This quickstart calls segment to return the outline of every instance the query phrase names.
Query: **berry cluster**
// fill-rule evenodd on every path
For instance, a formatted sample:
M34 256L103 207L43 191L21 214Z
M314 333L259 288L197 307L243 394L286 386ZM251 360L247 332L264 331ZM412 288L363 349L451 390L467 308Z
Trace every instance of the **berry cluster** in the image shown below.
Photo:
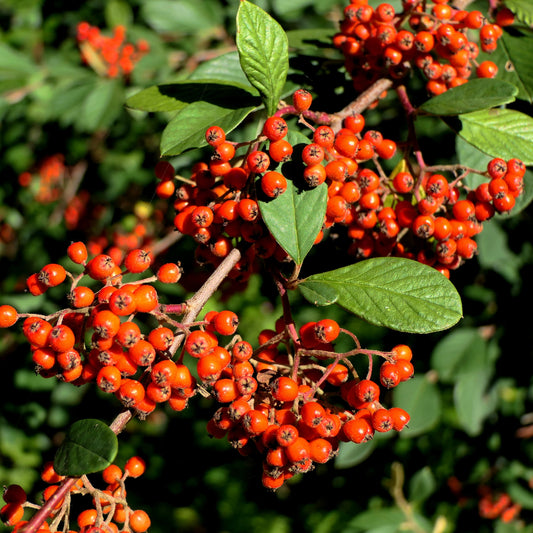
M402 0L403 11L397 13L389 3L383 3L374 8L365 0L353 0L344 10L344 17L340 24L340 30L333 39L334 45L341 50L345 58L345 66L353 81L354 88L358 91L363 91L379 78L401 79L416 67L425 75L428 93L435 95L467 82L473 73L480 78L493 78L499 70L493 61L476 61L480 50L490 53L496 50L498 41L502 34L502 25L512 24L513 18L503 16L508 10L503 12L494 22L489 22L480 11L470 11L454 8L445 0L437 0L433 3L417 0Z
M32 349L32 358L38 373L45 377L57 377L64 381L79 385L94 381L103 391L116 394L127 407L134 406L146 414L154 409L156 401L162 401L163 391L148 383L151 377L155 384L158 369L165 365L166 351L175 338L171 329L158 326L143 338L139 325L134 320L150 313L162 321L164 316L153 282L176 283L181 277L181 267L175 263L164 263L158 269L156 275L127 283L123 282L123 274L142 274L151 266L152 253L138 248L125 254L122 270L107 254L98 254L89 260L86 245L77 241L68 247L68 256L74 263L85 266L83 271L76 276L59 264L48 264L27 279L27 287L31 294L38 295L61 284L68 278L71 282L68 297L71 306L49 316L19 314L11 305L0 306L0 327L10 327L20 318L24 318L22 330ZM145 386L132 377L143 374L148 392L145 399ZM80 284L84 276L89 283ZM177 310L183 312L183 306L177 305ZM155 358L162 359L158 367ZM93 283L102 284L101 288L95 287ZM90 334L90 343L85 342Z
M239 145L228 140L220 126L211 126L206 132L206 138L213 151L210 161L194 164L190 180L177 188L174 206L177 212L174 223L180 232L193 237L198 244L197 260L215 265L226 256L237 242L243 243L246 250L245 259L237 267L235 276L244 281L257 266L257 260L272 258L279 262L286 260L287 254L275 241L262 220L258 201L275 199L287 190L287 178L303 189L311 189L326 183L328 187L328 198L324 230L336 223L348 223L364 217L361 212L379 208L380 200L376 190L381 180L375 172L359 167L363 162L392 158L396 152L396 143L375 130L369 129L363 133L364 119L361 115L346 120L346 126L336 133L329 125L309 126L313 131L312 140L300 153L294 153L294 146L288 141L289 125L282 116L275 115L266 119L259 139ZM301 113L311 105L311 95L299 89L293 96L295 113ZM159 174L162 184L172 182L173 170L168 162L163 170L162 162ZM285 176L282 164L290 160L301 165L301 171ZM317 238L317 243L325 236L322 231ZM237 153L238 148L246 148L244 153Z
M406 411L398 407L386 408L380 402L380 385L388 389L412 377L414 370L411 361L412 353L408 346L398 345L390 352L374 352L362 349L355 335L343 329L334 320L326 319L304 324L293 339L290 326L281 319L276 322L276 330L263 330L258 337L259 346L255 351L247 341L240 340L233 344L226 363L221 363L218 355L203 350L198 363L200 378L204 387L222 404L207 424L209 434L215 438L225 438L243 455L258 454L262 461L262 480L264 487L275 490L295 474L309 471L317 464L325 463L335 456L340 442L365 443L372 439L376 432L401 431L411 419ZM336 353L333 344L341 332L353 338L356 347L349 352ZM366 378L360 378L349 357L363 355L368 356L369 366ZM379 383L372 380L372 355L384 358L379 371ZM195 344L190 353L199 354Z
M187 304L162 305L152 282L177 283L181 276L180 266L167 262L158 268L156 275L127 282L125 276L144 274L152 264L152 252L140 249L129 251L119 267L108 254L100 254L89 259L86 246L79 241L68 246L67 252L71 261L85 268L76 276L59 264L48 264L27 279L28 290L36 296L70 279L69 299L71 306L50 316L18 313L11 305L0 305L0 327L9 327L24 317L22 331L32 348L32 358L38 374L79 385L94 382L103 392L114 394L124 406L142 418L152 412L158 404L165 404L177 412L185 409L190 398L198 392L221 404L208 424L209 435L226 438L243 454L255 448L264 454L264 485L271 488L279 487L292 474L309 470L314 462L323 463L334 456L340 441L367 442L377 431L402 430L410 416L400 408L385 409L379 401L380 386L390 389L413 375L412 354L408 346L398 345L390 353L362 349L357 337L330 319L306 323L297 332L292 321L278 320L275 330L261 331L257 349L237 335L239 317L231 310L211 311L201 321L181 323L171 316L186 314ZM340 333L350 336L356 347L348 352L337 353L333 345ZM366 379L360 378L350 358L359 355L369 357ZM374 357L382 358L378 382L372 380ZM159 325L143 333L147 313L156 319Z
M61 154L56 154L47 157L39 163L38 167L35 173L28 171L22 172L18 177L19 184L24 187L32 187L34 196L36 201L43 204L47 204L58 200L62 194L67 176L67 169L64 162L64 156Z
M481 495L478 503L479 513L481 517L493 520L498 519L506 523L511 521L518 517L522 506L518 503L513 502L508 493L500 493L496 494L488 487L482 487L480 491Z
M124 26L115 26L112 36L104 36L98 27L92 26L87 22L80 22L77 27L77 38L80 48L83 61L89 65L99 74L110 78L127 77L131 74L136 64L149 50L148 41L140 40L135 44L125 42L126 30Z
M365 257L390 254L404 256L435 267L449 277L449 270L458 268L464 261L473 257L477 249L477 245L473 237L483 230L482 223L491 218L497 213L508 213L514 207L516 200L523 192L523 178L526 168L522 161L515 159L507 161L494 157L487 165L487 170L481 174L489 178L474 189L468 189L462 182L464 174L450 182L443 174L426 172L415 178L410 171L397 172L389 182L387 188L395 198L376 213L377 226L357 236L354 230L347 229L356 240L352 245L357 256ZM399 235L404 238L400 243L395 237Z
M150 516L142 509L133 510L128 504L125 482L129 478L139 478L145 471L145 462L141 457L133 456L126 461L123 469L113 463L101 472L102 480L107 486L103 489L96 489L86 476L79 478L70 487L67 495L60 499L40 527L39 532L53 533L67 530L73 532L69 510L71 497L75 495L88 495L92 497L93 506L79 512L76 521L80 533L117 533L122 530L137 533L144 533L151 525ZM26 507L37 510L42 506L28 502L26 493L22 487L15 484L5 488L3 496L5 504L0 511L1 520L7 525L14 526L13 533L23 530L29 520L23 520ZM56 473L52 462L46 462L42 470L41 478L47 485L43 492L42 497L45 504L59 489L66 478Z
M523 178L526 168L521 160L493 158L484 172L458 166L453 168L454 178L450 180L437 170L416 172L406 165L405 170L386 175L378 161L388 159L396 154L396 142L384 137L378 130L365 128L365 119L360 113L346 116L337 132L329 125L308 126L312 129L312 141L297 155L287 137L289 127L283 117L275 115L266 120L260 138L250 144L238 145L228 140L220 126L211 126L206 133L206 139L213 149L211 161L194 164L190 180L177 188L174 206L177 212L174 223L180 232L193 237L198 244L196 255L197 261L217 265L236 244L244 244L246 254L235 270L235 277L244 281L257 267L259 259L273 258L280 263L288 256L272 237L262 220L258 200L269 200L284 193L289 178L307 189L327 184L328 197L323 229L317 237L316 244L323 240L326 232L335 232L350 256L360 259L391 255L410 258L434 266L446 275L475 254L477 246L473 237L482 230L482 223L497 213L507 213L514 207L516 199L523 191ZM174 189L174 170L168 162L162 162L156 171L161 184ZM310 95L300 90L293 97L295 113L307 111L311 104ZM463 184L464 177L472 171L489 179L472 191ZM281 164L290 159L301 164L301 174L284 175ZM246 152L237 154L240 147L246 147Z

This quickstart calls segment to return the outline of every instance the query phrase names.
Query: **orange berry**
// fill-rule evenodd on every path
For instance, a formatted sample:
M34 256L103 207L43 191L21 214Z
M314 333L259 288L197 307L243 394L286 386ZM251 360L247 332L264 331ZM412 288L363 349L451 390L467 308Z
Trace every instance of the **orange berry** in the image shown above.
M133 456L128 459L125 465L124 469L127 474L131 477L136 478L144 474L146 467L145 460L138 456Z
M136 510L129 516L129 524L135 533L143 533L149 529L151 522L149 515L145 511L141 510Z
M18 318L18 314L15 308L9 305L0 305L0 328L5 328L9 327L13 325L17 322Z

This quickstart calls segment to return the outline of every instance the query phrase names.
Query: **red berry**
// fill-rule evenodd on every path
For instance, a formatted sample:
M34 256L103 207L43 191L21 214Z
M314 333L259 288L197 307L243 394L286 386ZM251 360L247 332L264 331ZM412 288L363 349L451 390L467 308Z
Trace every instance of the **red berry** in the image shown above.
M259 151L256 150L250 153L247 158L247 163L249 171L255 173L261 173L266 172L270 164L270 160L268 156L265 152Z
M218 313L214 319L213 324L218 334L223 335L233 335L236 331L239 323L239 319L236 313L228 310L225 310Z
M265 195L271 198L275 198L284 192L287 188L287 182L285 177L280 173L276 171L269 171L264 174L260 181L261 188Z
M285 376L280 376L273 382L272 387L272 393L274 398L279 401L285 402L289 402L294 400L298 395L299 391L298 384L294 380L289 377Z
M58 264L49 264L44 267L41 270L38 274L38 279L40 283L47 287L54 287L60 284L64 281L66 277L66 273L65 268Z
M324 408L321 404L316 401L311 401L302 405L300 412L301 418L303 423L310 427L315 427L319 425L326 413Z
M5 328L9 327L13 325L17 322L18 318L18 314L15 308L9 305L0 305L0 328Z
M331 319L323 319L314 324L314 330L316 338L321 342L326 343L333 342L338 336L340 332L340 328L337 322Z
M84 264L88 257L88 252L86 247L83 242L72 242L67 249L67 254L70 259L75 263L80 264Z
M25 490L19 485L15 484L11 484L4 489L3 498L6 503L15 503L22 504L26 502L27 496Z
M389 414L391 418L394 430L400 431L407 425L410 419L410 415L403 409L398 407L393 407L389 409Z
M380 368L380 381L383 386L387 388L392 388L399 384L401 380L400 375L395 363L388 362L384 362Z
M393 427L393 421L388 409L382 408L378 408L372 415L372 425L375 430L379 432L385 432L390 431Z
M311 107L312 101L312 96L310 92L304 89L297 89L293 94L293 105L297 112L301 113L307 110Z
M217 126L212 126L207 129L205 134L206 140L211 146L215 147L224 142L225 140L225 132L221 127Z
M263 127L263 134L271 141L277 141L285 137L288 131L288 127L286 121L281 117L276 116L272 116L267 119Z
M347 439L355 443L361 443L366 442L372 439L374 434L374 430L370 422L365 418L357 418L346 421L342 427L343 432Z

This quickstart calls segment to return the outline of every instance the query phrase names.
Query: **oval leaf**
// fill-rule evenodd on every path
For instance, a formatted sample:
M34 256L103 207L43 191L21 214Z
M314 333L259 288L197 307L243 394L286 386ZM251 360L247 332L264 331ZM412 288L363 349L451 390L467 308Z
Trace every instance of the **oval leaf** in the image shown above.
M270 201L260 201L259 204L262 217L267 227L280 246L285 250L297 265L301 264L313 245L316 237L322 227L326 207L327 195L327 186L323 184L313 189L303 190L297 187L292 180L287 179L287 190L276 198Z
M94 88L89 94L78 110L78 117L76 122L76 126L80 131L93 132L99 129L105 129L109 127L117 117L123 104L124 96L123 86L115 79L105 80L98 80Z
M410 416L410 420L407 426L401 431L400 436L405 437L414 437L426 432L433 428L437 423L441 416L442 404L440 394L436 385L428 380L426 376L415 376L394 389L394 405L402 408L408 412Z
M194 80L201 80L212 79L227 82L237 86L246 87L255 94L259 94L249 84L240 64L239 56L237 51L232 51L203 62L198 65L188 78L189 81Z
M71 477L75 477L100 471L104 469L112 463L116 456L118 449L118 442L116 434L102 421L95 419L86 419L75 422L69 429L64 441L57 451L54 460L54 468L58 474Z
M492 109L473 112L459 116L462 124L462 130L458 133L465 140L482 151L494 157L501 157L507 160L515 157L520 159L527 165L533 165L533 118L521 112L505 109Z
M364 461L370 456L376 447L376 441L371 439L370 441L358 444L351 442L341 442L339 445L339 449L334 461L334 465L336 469L343 469L350 468Z
M176 156L188 150L206 146L205 132L211 125L215 124L223 128L226 133L230 132L242 122L256 107L255 105L247 105L241 101L242 107L233 108L223 107L203 101L198 101L185 107L171 120L164 130L161 137L160 150L162 156Z
M237 15L237 27L236 42L242 68L251 84L261 93L265 107L269 116L274 114L277 108L286 78L288 70L288 39L283 29L270 15L260 8L245 0L241 0Z
M437 488L437 483L434 474L429 466L425 466L413 475L409 482L409 502L422 502L431 496Z
M462 316L462 307L460 297L452 283L437 270L412 260L401 258L374 258L331 271L310 276L301 282L299 286L305 288L302 292L306 298L306 284L313 283L315 291L317 282L327 285L339 295L336 303L371 323L396 330L414 333L428 333L444 330L456 324Z
M217 2L206 2L194 0L151 0L148 2L143 2L141 10L142 19L150 26L160 33L187 33L191 34L207 30L223 23L223 13L221 5Z
M454 403L459 423L468 435L473 436L479 435L482 431L484 419L495 409L494 400L486 392L487 387L490 377L490 372L481 366L478 372L471 372L462 374L457 381L454 387Z
M312 281L308 279L305 283L300 284L299 287L304 297L310 302L316 306L326 306L334 304L338 299L338 294L335 288L319 281Z
M259 205L262 217L267 227L280 246L285 250L297 265L301 264L313 245L317 236L322 228L327 206L327 187L325 183L315 188L308 188L302 178L303 166L296 163L300 158L281 164L274 168L287 178L287 190L275 199L259 199ZM309 139L300 133L290 131L286 137L294 148L294 153L301 151L302 147L309 143ZM335 296L330 289L324 289L326 300ZM319 298L319 305L330 305Z
M124 25L125 27L129 27L133 20L133 15L131 6L124 0L110 0L106 3L104 13L107 26L111 28L120 25Z
M420 106L419 110L429 114L443 116L457 115L489 108L509 103L515 100L518 90L514 85L500 80L479 78L471 80L466 84L451 89L441 94L430 99Z
M486 354L486 342L481 336L479 332L476 328L461 328L453 331L441 339L435 347L431 355L431 366L438 374L439 382L452 384L455 383L459 375L470 368L472 358L470 354Z
M195 102L202 101L222 107L235 108L235 100L244 105L260 105L259 99L254 98L254 89L250 86L221 79L207 79L203 78L153 86L136 93L127 99L126 103L129 107L149 112L169 112L178 111Z
M496 50L490 54L490 59L498 66L498 79L514 84L518 89L517 98L533 103L533 65L530 59L533 54L533 36L523 33L519 33L513 35L506 31L503 34ZM530 0L525 0L528 4Z

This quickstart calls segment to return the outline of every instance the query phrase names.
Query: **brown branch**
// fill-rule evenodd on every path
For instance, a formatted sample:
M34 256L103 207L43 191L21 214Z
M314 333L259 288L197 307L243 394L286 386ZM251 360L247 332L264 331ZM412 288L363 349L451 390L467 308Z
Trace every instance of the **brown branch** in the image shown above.
M194 321L204 306L233 268L241 257L241 252L235 247L216 269L198 291L186 302L187 306L187 310L182 320L182 324L186 325ZM175 354L183 339L183 334L176 336L172 345L168 353Z
M342 121L349 116L362 113L365 110L378 99L381 94L388 89L392 88L393 84L392 80L385 78L381 78L374 83L367 89L360 94L356 99L343 109L332 116L331 124L330 125L334 131L340 130L342 126Z

